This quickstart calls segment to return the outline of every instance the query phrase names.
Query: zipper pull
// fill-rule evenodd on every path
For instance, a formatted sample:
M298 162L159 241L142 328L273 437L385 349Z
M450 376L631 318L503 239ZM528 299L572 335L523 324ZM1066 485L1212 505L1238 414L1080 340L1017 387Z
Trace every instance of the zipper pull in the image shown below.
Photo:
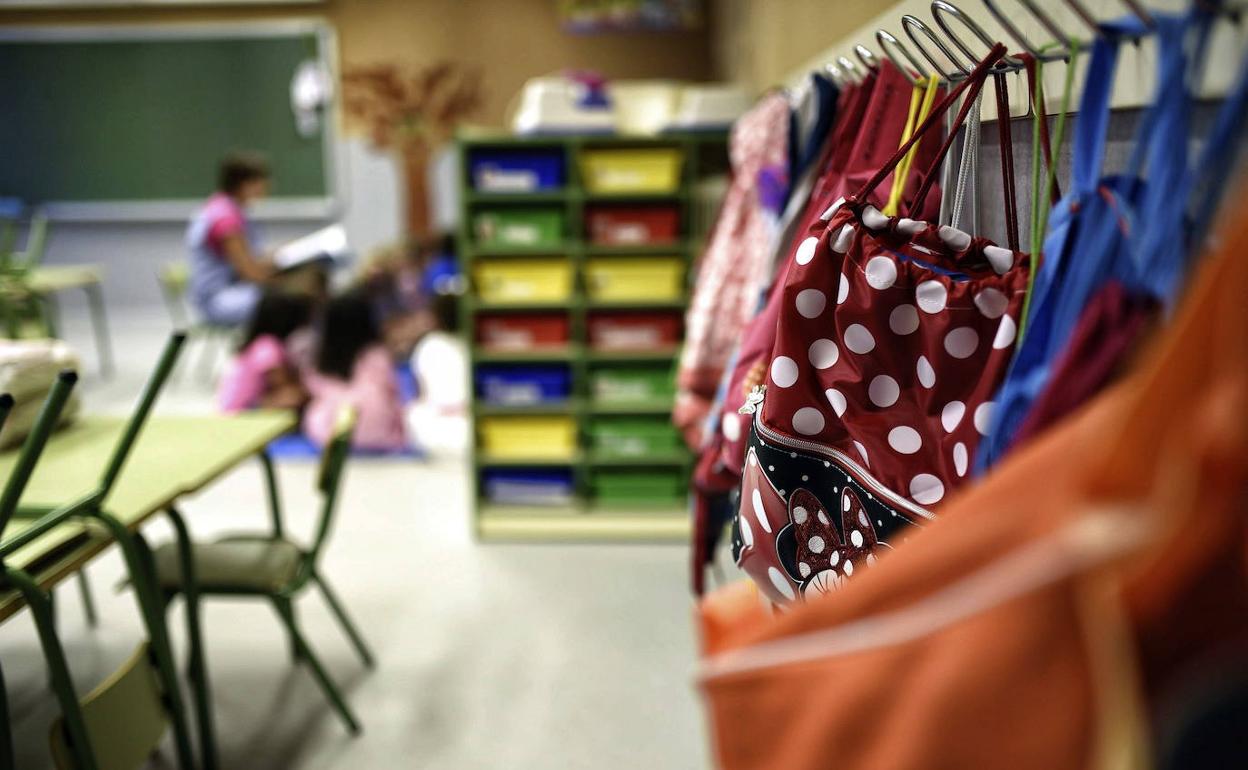
M738 413L742 415L750 415L755 414L765 398L766 389L766 385L756 385L751 390L742 406L738 409Z

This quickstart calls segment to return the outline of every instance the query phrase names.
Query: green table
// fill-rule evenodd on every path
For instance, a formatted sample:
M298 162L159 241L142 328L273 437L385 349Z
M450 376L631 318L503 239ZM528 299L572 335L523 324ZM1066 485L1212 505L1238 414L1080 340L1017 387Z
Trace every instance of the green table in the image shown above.
M90 264L37 266L30 268L24 278L25 285L30 291L46 300L52 308L56 307L54 295L62 291L81 290L85 293L92 319L93 330L102 374L108 378L114 370L114 362L104 303L101 289L103 274L99 266ZM56 335L56 330L50 330L50 334Z
M178 498L201 489L248 458L258 454L265 458L270 485L270 505L276 505L276 490L264 450L269 442L296 427L295 415L284 411L257 411L235 416L153 417L144 428L103 508L133 531L151 517L171 507ZM50 508L76 500L97 488L102 470L108 461L126 422L125 417L85 417L51 437L22 498L22 507ZM96 521L65 521L9 555L5 562L28 571L45 592L79 570L114 541ZM13 615L26 604L18 591L0 592L0 623ZM17 448L0 453L0 479L10 474L17 459ZM32 526L34 520L14 519L3 534L7 542ZM201 740L206 756L213 754L211 726L201 718ZM202 663L202 650L192 649L191 658Z

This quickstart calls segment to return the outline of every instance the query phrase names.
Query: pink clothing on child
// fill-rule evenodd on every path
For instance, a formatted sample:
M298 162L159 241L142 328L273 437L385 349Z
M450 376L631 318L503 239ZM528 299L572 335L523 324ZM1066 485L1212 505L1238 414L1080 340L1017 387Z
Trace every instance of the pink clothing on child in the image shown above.
M289 360L282 342L274 335L260 335L235 357L219 385L218 400L221 409L229 414L257 407L266 390L266 377L269 372L286 365Z
M349 403L356 409L357 419L352 445L357 448L380 450L401 450L408 446L399 387L390 355L382 345L375 345L361 353L354 364L350 382L315 371L306 372L305 384L312 398L303 416L303 430L306 436L319 446L323 446L330 440L341 406Z

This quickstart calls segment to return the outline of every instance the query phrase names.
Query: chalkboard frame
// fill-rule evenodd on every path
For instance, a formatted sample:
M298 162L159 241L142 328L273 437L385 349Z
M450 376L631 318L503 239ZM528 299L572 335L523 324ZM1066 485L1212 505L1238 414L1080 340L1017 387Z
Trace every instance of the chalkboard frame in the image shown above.
M125 40L231 39L314 35L317 40L318 58L329 73L334 86L334 94L325 110L321 135L326 195L311 197L274 197L258 202L249 214L257 220L325 220L339 217L343 210L342 181L345 169L338 133L340 118L337 94L340 82L336 32L330 21L319 18L306 18L251 22L188 22L103 25L12 26L0 29L0 42L95 42ZM204 198L185 199L119 201L43 201L40 207L51 220L93 222L150 222L185 221L202 202Z

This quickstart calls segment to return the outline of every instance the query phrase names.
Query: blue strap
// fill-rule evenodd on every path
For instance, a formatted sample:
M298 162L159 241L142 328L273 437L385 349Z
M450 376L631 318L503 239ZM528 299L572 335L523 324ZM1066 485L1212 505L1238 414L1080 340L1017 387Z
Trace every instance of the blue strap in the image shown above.
M1094 40L1088 68L1084 77L1084 84L1074 133L1072 168L1072 191L1076 193L1089 193L1094 190L1103 172L1104 151L1111 112L1111 97L1121 40L1124 35L1137 34L1143 31L1142 23L1132 16L1123 19L1102 23L1101 28L1105 32Z

